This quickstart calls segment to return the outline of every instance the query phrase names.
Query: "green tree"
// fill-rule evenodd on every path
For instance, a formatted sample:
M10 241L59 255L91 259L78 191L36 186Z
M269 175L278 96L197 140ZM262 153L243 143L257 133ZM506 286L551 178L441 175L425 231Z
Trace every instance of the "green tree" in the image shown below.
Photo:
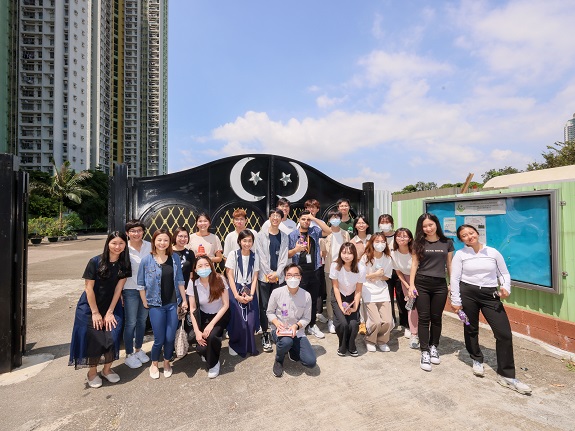
M506 167L498 169L491 169L483 174L482 173L483 183L484 184L491 179L502 175L506 175L511 174L523 172L520 170L510 166L506 166Z
M527 170L532 171L542 169L552 168L571 165L575 164L575 141L568 141L566 142L556 142L553 144L546 147L548 151L542 153L544 160L542 163L534 162L528 165Z
M70 201L66 203L66 206L77 213L80 217L85 225L90 226L97 222L102 223L107 226L108 204L109 176L104 172L97 170L90 170L92 177L85 180L85 186L96 193L93 195L85 196L82 200L81 204Z
M395 192L397 194L402 194L415 192L419 191L423 191L437 189L437 184L434 182L425 182L419 181L421 182L418 182L414 185L409 185L404 187L401 191Z
M39 187L48 191L58 201L59 224L60 230L63 230L63 221L64 203L66 199L78 203L82 203L82 196L92 196L96 194L84 185L84 182L93 176L90 172L84 171L77 173L72 169L70 169L70 161L65 161L61 166L59 170L56 164L52 158L51 162L54 168L54 172L49 187Z

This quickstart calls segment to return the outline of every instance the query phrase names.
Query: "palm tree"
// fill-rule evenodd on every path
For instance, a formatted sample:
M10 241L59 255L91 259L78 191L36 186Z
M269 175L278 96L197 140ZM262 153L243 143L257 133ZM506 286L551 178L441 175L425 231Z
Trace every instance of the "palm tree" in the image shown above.
M77 203L81 203L83 195L96 196L95 192L90 189L83 186L82 182L92 177L91 173L87 171L82 171L77 173L72 169L70 169L70 161L65 161L59 169L56 165L54 159L50 160L54 167L54 174L52 178L51 184L48 188L49 193L57 199L59 204L59 221L60 233L63 229L63 220L64 200L65 198Z

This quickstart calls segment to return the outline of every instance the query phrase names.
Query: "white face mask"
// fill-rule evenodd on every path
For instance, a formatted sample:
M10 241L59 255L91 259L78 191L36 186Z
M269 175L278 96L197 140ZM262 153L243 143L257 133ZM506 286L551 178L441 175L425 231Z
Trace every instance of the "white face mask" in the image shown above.
M387 244L384 242L377 242L379 243L374 243L374 249L378 252L383 252L386 248Z
M392 230L392 225L389 223L385 223L387 224L379 224L379 226L380 230L384 232L388 232Z
M290 280L286 280L286 283L289 288L295 288L299 286L300 282L300 280L298 279L288 279Z

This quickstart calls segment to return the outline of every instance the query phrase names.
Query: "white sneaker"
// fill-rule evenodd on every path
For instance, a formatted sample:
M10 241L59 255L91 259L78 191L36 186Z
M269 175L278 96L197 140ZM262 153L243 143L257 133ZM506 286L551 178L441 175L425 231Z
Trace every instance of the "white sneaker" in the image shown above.
M411 331L407 328L405 328L404 335L405 338L410 338L411 336Z
M102 380L101 378L97 373L93 380L89 380L89 377L88 380L88 385L92 388L98 388L102 386Z
M208 378L212 379L215 378L219 375L220 369L220 362L218 361L215 366L208 370Z
M319 313L317 314L316 315L316 320L320 322L321 323L327 323L328 321L328 320L323 314Z
M425 351L422 351L421 353L420 366L422 370L427 371L432 371L432 369L429 352Z
M532 391L530 387L516 379L508 378L498 375L499 379L498 378L498 383L505 387L509 388L518 392L525 395L531 394Z
M441 363L440 359L436 346L431 345L429 349L431 363L435 365L439 365Z
M163 374L165 378L168 378L172 376L173 372L173 368L169 368L169 369L164 368L163 370Z
M125 364L130 368L134 369L138 368L142 366L142 362L139 359L135 353L132 353L127 356L125 360Z
M308 326L308 334L313 335L317 338L321 339L324 338L325 338L325 334L316 326L318 325Z
M483 363L478 362L480 361L473 360L473 365L472 367L474 376L483 377L484 375L484 368Z
M238 355L236 351L235 353L235 350L232 349L230 345L228 348L230 356L236 356Z
M378 345L379 349L383 352L390 352L390 349L388 345L386 344L382 344Z
M334 334L336 334L336 331L335 326L332 320L328 320L328 329L329 333Z
M366 347L368 352L376 352L376 345L368 342L366 342Z
M413 335L410 337L410 341L409 346L411 349L419 349L420 345L419 344L419 339L417 335Z
M136 357L139 359L142 364L146 363L150 361L150 359L147 355L143 350L138 350L140 351L135 352Z

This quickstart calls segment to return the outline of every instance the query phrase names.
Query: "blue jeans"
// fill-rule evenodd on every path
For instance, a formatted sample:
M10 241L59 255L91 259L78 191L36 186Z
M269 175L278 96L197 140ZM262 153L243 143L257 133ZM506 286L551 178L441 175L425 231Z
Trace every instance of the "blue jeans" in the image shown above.
M151 361L158 361L163 346L164 354L164 360L171 360L173 356L175 337L178 324L177 307L176 302L161 306L150 306L149 311L150 320L154 335L154 341L151 353Z
M307 337L294 337L284 336L278 337L275 330L271 332L273 341L276 343L276 361L283 363L285 355L290 351L292 359L301 361L302 365L309 368L313 368L316 364L316 355Z
M138 290L134 289L123 289L124 311L124 315L125 323L123 336L126 353L126 355L132 354L134 349L134 336L135 338L135 348L139 350L142 346L143 342L148 314L148 310L144 307Z

